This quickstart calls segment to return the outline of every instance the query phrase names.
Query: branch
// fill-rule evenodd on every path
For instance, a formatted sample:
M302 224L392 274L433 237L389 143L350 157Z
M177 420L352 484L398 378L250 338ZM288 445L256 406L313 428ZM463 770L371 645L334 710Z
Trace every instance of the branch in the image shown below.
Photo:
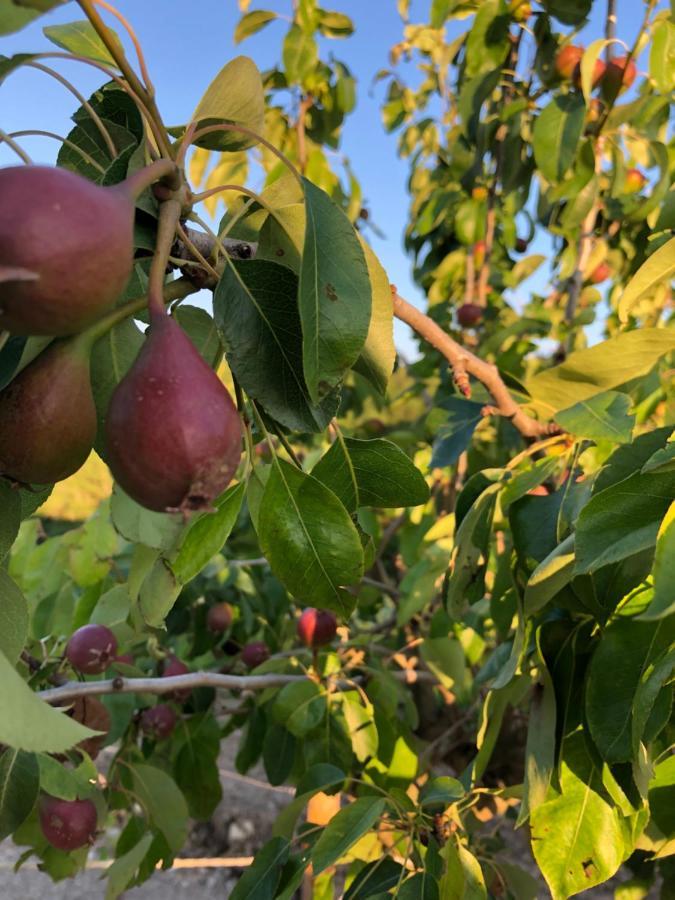
M607 9L605 27L605 37L608 42L605 51L606 62L609 63L612 61L613 53L613 42L616 37L616 26L617 22L616 5L616 0L607 0Z
M414 331L442 354L454 370L456 381L458 372L471 375L485 386L493 398L495 410L501 415L509 419L521 434L529 439L560 433L560 427L552 423L541 423L525 412L513 398L503 381L496 366L481 359L458 344L430 318L393 291L392 295L395 316L409 325Z
M239 676L202 671L178 676L126 678L119 676L112 679L85 682L75 681L37 692L37 696L49 703L61 702L85 696L137 693L142 694L164 695L179 690L209 687L216 689L243 691L256 691L308 680L309 676L303 675L287 675L275 673ZM404 670L390 673L394 678L408 683L418 681L437 682L431 671ZM338 682L336 686L348 688L352 684L353 679L348 682Z

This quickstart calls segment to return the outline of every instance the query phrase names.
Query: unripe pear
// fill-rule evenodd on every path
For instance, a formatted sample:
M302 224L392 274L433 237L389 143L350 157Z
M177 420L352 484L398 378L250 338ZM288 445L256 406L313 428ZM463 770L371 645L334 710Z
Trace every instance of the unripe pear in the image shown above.
M65 653L68 662L78 671L85 674L99 674L104 672L116 655L117 649L117 641L111 630L103 625L90 623L77 629L68 641Z
M146 735L156 740L161 740L167 738L174 730L177 720L177 716L172 707L166 704L159 704L143 711L140 722L141 728Z
M229 485L240 460L242 431L238 413L227 390L174 319L163 312L152 314L150 328L137 359L113 392L107 414L105 428L108 464L116 480L128 495L142 506L155 511L194 511L211 509L213 500Z
M625 178L624 186L627 193L635 193L641 190L647 182L646 176L637 168L631 168L627 170Z
M474 303L463 303L457 310L457 318L461 327L466 328L475 326L482 321L484 313L484 308Z
M559 50L555 58L555 71L560 78L567 80L572 80L578 67L580 66L584 51L584 47L573 45L566 45Z
M172 655L165 661L162 674L162 677L173 677L187 674L191 671L188 666L174 655ZM186 702L192 693L190 688L176 690L167 695L169 697L180 703Z
M215 634L222 634L231 626L233 617L231 604L223 602L210 607L207 614L207 628Z
M602 83L602 92L606 99L611 101L620 93L628 89L634 83L637 73L637 69L633 60L627 61L627 56L623 56L615 57L606 67Z
M23 166L0 169L0 265L25 270L38 276L33 280L3 281L0 285L0 329L16 334L63 336L80 332L113 306L125 287L133 266L133 231L135 199L145 187L175 167L168 161L159 161L116 185L103 187L66 169L46 166Z
M97 814L95 804L90 799L78 800L65 800L46 795L41 798L39 806L39 818L42 831L48 842L53 846L61 850L69 852L92 843L95 835L97 823Z
M481 201L485 200L487 198L488 194L487 188L483 186L477 186L472 189L472 197L474 200Z
M313 648L329 643L335 637L337 630L337 620L331 612L314 608L306 608L298 620L297 629L298 638L308 647Z
M241 661L250 669L255 668L263 663L269 658L270 654L268 645L261 640L256 642L252 642L244 646L241 653Z
M589 281L593 284L598 284L609 278L611 274L611 268L607 262L602 262L592 271L589 277Z
M96 435L97 421L89 374L90 343L81 337L52 343L0 392L0 474L20 482L31 484L49 484L66 478L82 467L90 452Z
M532 14L532 8L529 0L510 0L509 5L509 12L515 22L525 22Z

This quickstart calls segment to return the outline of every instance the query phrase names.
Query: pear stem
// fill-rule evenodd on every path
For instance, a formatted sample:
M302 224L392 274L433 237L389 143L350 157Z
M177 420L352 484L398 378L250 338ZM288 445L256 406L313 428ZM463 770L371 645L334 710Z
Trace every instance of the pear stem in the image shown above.
M106 316L99 320L79 335L85 345L92 345L102 337L116 325L145 308L148 302L147 296L143 295L116 309ZM164 285L163 294L163 305L182 299L199 290L188 278L182 277Z
M11 132L9 136L13 138L28 136L36 136L52 138L59 141L65 146L77 154L91 166L96 169L99 173L104 174L104 168L86 152L76 144L68 139L56 133L48 131L35 129L28 129L19 131Z
M179 174L178 170L173 160L167 159L159 159L129 176L121 185L135 201L144 190L156 182L163 178L171 178L172 182L177 181ZM172 184L173 188L178 184Z
M166 271L182 210L182 205L180 201L172 197L161 204L159 214L158 227L154 254L150 270L147 302L151 319L166 316L164 305L164 291Z
M32 165L33 161L30 157L10 135L0 129L0 143L3 142L7 143L8 145L26 165Z

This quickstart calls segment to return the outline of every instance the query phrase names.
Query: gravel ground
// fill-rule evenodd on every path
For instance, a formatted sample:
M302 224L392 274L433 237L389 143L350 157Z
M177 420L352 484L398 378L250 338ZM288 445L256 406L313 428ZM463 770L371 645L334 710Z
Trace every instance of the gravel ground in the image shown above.
M279 810L288 803L293 791L283 787L274 788L268 785L261 769L252 770L249 776L241 776L234 772L234 758L239 738L232 737L223 743L220 764L223 788L223 799L210 823L196 825L186 855L193 857L209 857L246 858L253 854L270 836L271 825ZM21 851L9 839L0 843L0 900L104 900L105 884L98 870L87 870L73 879L56 884L29 862L16 873L11 870ZM181 868L156 872L147 883L124 894L126 900L203 900L229 897L242 868L202 868ZM537 875L523 830L505 833L509 858ZM615 887L629 879L629 873L620 873L610 884L584 892L581 897L591 900L615 900ZM545 900L551 896L541 881L542 886L540 898ZM652 890L645 900L658 897L658 891Z

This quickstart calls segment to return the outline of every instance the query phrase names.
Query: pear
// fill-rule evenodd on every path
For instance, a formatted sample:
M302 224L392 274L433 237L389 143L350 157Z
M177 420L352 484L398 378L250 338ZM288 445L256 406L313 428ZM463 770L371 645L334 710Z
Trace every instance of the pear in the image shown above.
M106 458L115 479L131 498L150 510L187 512L211 509L213 501L231 481L240 460L242 432L237 410L227 390L174 319L163 311L152 313L150 328L136 361L113 392L106 418Z
M112 307L123 291L131 273L133 262L133 229L135 200L142 190L171 169L171 162L162 160L136 173L120 184L103 187L66 169L46 166L20 166L0 169L0 268L6 274L0 281L0 329L21 335L45 335L64 336L80 332ZM14 279L6 276L13 270L25 274Z
M28 484L50 484L68 477L81 467L90 453L96 435L97 421L89 374L91 340L83 336L53 342L0 392L0 475Z

